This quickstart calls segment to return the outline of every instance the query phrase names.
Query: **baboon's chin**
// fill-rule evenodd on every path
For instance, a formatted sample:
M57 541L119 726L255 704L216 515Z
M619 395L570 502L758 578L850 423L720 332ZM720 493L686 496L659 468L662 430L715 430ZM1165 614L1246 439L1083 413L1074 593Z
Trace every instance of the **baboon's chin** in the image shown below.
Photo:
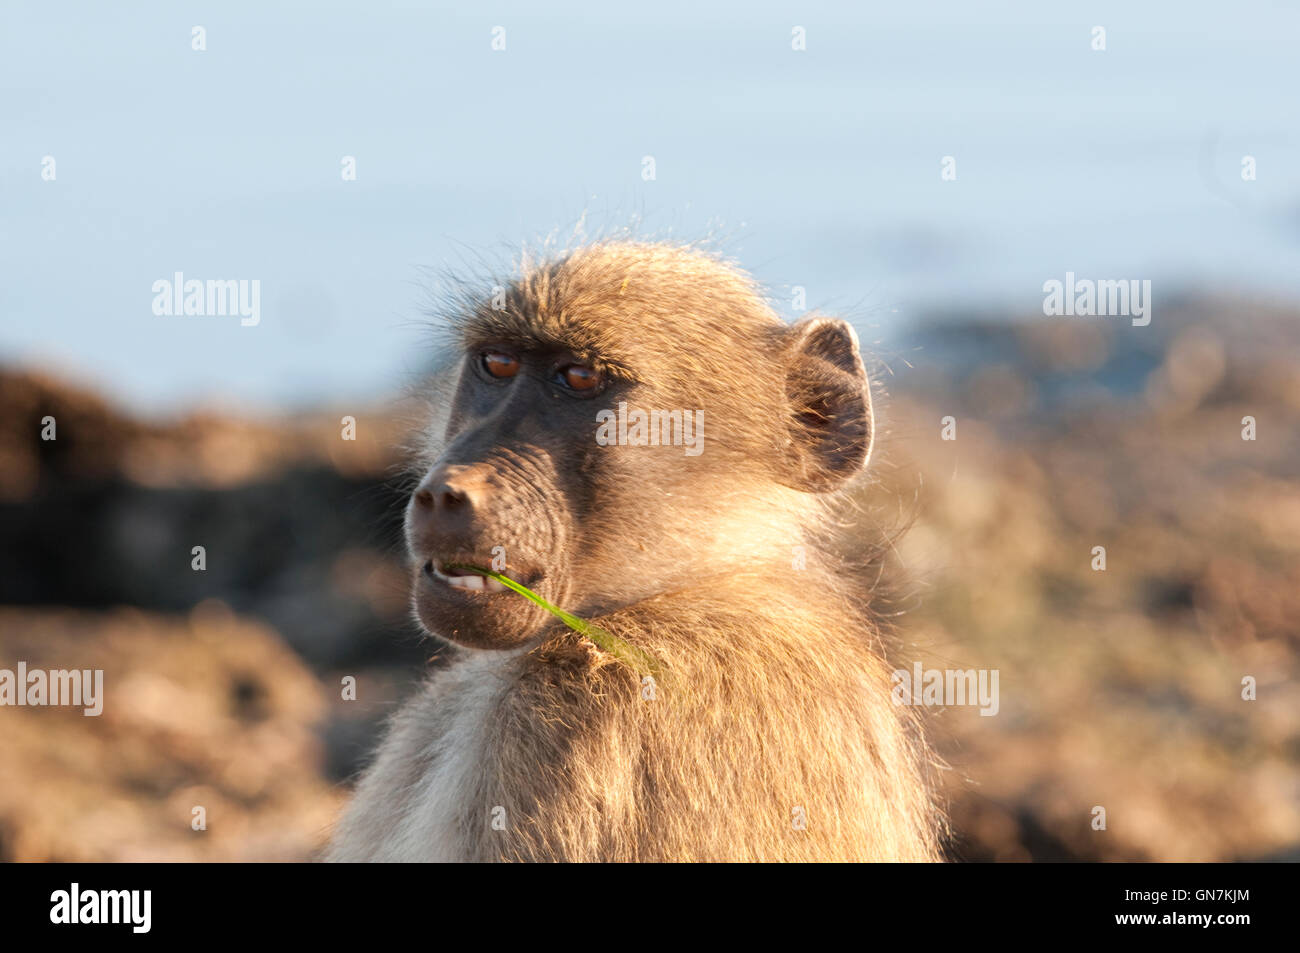
M414 582L413 605L420 623L431 633L466 647L501 650L521 646L540 635L552 617L519 594L502 586L466 588L449 582L437 572L428 572L427 567L417 571Z

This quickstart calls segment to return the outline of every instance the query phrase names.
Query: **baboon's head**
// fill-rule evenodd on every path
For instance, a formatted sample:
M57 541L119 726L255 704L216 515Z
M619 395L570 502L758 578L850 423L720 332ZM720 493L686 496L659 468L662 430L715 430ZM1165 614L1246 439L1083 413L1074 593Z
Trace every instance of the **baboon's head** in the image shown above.
M813 318L790 327L779 320L744 273L702 252L664 245L609 243L584 248L556 262L526 268L522 277L454 322L463 356L442 452L413 494L407 513L407 536L415 567L415 608L425 627L457 642L482 648L509 648L534 639L555 622L549 614L499 584L455 565L496 568L576 615L600 614L658 593L703 586L717 573L791 565L791 554L821 510L819 502L864 468L873 441L869 389L854 333L843 321Z

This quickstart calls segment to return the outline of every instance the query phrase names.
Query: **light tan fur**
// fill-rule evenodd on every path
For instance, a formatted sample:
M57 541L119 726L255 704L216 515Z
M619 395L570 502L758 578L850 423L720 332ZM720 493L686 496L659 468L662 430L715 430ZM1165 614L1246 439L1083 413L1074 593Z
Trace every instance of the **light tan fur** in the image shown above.
M882 638L870 606L876 568L839 558L851 481L808 492L761 475L768 461L798 449L783 433L782 344L789 333L742 272L700 251L663 246L614 243L581 250L558 262L534 266L512 287L508 314L477 311L460 331L467 348L517 332L549 336L635 379L675 406L704 406L711 415L714 463L669 490L649 464L639 485L607 486L580 537L563 542L572 577L593 580L564 606L655 658L659 667L650 679L551 618L532 641L506 651L462 649L399 714L335 835L328 857L333 860L746 861L922 861L939 859L942 822L929 782L929 754L909 709L894 706ZM806 546L808 568L791 570L790 552ZM802 465L798 480L814 481L811 465Z

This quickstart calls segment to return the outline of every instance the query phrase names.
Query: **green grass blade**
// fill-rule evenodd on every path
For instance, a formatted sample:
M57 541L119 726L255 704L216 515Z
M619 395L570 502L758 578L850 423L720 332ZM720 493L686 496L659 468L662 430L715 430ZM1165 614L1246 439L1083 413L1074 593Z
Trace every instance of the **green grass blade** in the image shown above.
M447 567L470 571L496 580L505 586L522 595L543 609L559 618L572 630L589 639L600 648L630 665L641 674L657 674L659 667L655 659L604 629L575 616L550 603L527 587L500 573L465 564L455 564Z

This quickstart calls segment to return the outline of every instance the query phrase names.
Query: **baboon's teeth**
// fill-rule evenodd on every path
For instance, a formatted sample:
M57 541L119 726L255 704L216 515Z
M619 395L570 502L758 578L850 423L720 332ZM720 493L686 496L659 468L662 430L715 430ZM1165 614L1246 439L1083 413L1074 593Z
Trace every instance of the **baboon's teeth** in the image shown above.
M486 577L468 570L454 570L446 571L434 569L433 574L439 579L451 587L465 590L476 591L499 592L505 591L506 587L494 578Z

